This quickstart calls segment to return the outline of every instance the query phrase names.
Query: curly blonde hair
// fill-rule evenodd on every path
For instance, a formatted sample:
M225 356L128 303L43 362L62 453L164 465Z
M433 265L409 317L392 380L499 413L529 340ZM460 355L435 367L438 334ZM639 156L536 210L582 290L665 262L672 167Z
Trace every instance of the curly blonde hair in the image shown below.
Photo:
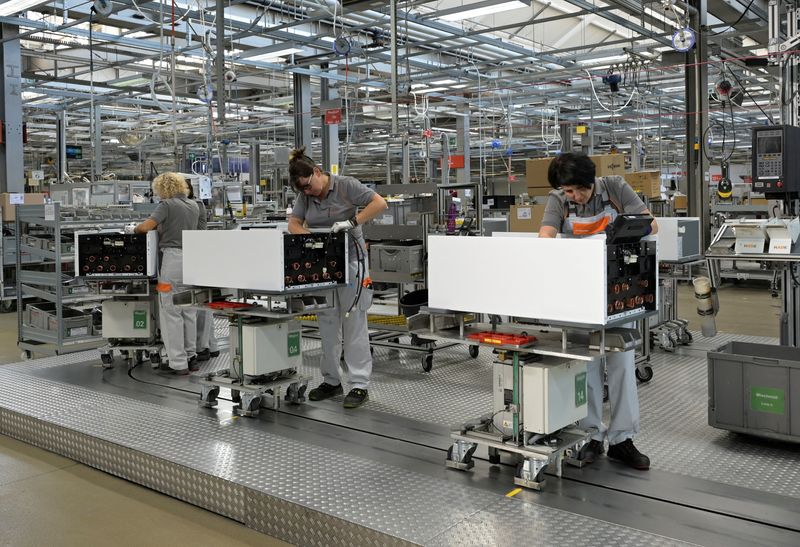
M187 183L185 179L181 174L173 172L167 172L158 176L153 180L152 187L154 192L162 199L168 199L173 197L178 194L187 194Z

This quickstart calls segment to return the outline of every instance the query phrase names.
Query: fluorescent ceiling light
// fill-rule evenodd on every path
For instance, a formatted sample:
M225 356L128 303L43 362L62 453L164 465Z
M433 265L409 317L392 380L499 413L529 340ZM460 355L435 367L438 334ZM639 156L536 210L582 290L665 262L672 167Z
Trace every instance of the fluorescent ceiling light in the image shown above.
M285 55L302 52L302 49L291 47L286 47L286 43L279 43L264 47L256 48L241 52L237 58L240 59L247 59L259 61L276 58Z
M0 16L10 16L27 10L38 5L45 4L46 2L42 0L8 0L0 6Z
M441 80L433 81L430 83L437 85L446 85L453 84L457 83L456 80L448 79L443 79Z
M412 91L412 93L428 93L442 91L448 89L445 87L436 87L432 88L420 89Z
M438 19L449 21L459 21L486 15L490 15L511 10L523 8L529 8L529 6L522 2L517 0L517 1L504 2L496 5L483 7L454 13L449 13L438 17Z
M620 62L624 61L628 59L628 55L615 55L617 56L601 57L597 58L587 59L578 60L577 62L582 65L585 65L601 63L609 63Z

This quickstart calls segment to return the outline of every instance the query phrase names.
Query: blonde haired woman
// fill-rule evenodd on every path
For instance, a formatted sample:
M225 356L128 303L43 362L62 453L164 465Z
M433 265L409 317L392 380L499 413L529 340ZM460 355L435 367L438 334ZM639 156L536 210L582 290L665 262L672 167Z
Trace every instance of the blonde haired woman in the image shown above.
M198 228L199 210L198 205L187 197L187 183L184 177L177 173L168 172L158 176L153 181L152 188L161 201L149 218L134 228L134 233L145 233L155 229L159 232L160 268L157 288L159 300L159 319L161 334L172 371L179 375L188 375L191 370L196 370L196 311L175 306L172 295L185 289L183 283L182 260L182 230L194 230Z

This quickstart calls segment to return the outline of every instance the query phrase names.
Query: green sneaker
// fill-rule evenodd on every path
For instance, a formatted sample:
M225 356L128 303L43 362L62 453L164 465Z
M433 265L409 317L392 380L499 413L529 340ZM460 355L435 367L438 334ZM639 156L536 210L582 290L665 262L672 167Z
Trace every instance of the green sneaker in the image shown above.
M317 387L311 390L308 395L309 400L314 401L319 401L331 398L332 397L343 394L343 389L341 385L332 385L324 382Z
M367 389L353 388L347 395L344 400L343 404L344 408L352 409L353 408L357 408L369 400Z

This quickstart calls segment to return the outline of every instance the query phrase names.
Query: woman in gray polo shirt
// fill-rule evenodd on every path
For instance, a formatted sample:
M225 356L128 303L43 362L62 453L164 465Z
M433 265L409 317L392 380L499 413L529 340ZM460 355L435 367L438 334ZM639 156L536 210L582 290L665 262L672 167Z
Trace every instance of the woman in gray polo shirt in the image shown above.
M198 226L199 206L187 197L187 184L185 178L177 173L167 172L155 178L152 185L154 192L162 199L149 218L134 228L135 233L144 233L157 228L159 235L158 247L161 253L160 268L157 289L159 300L159 324L170 367L176 375L188 375L196 360L196 311L173 304L173 295L185 289L183 283L182 260L182 230L195 230Z
M372 368L367 322L367 312L372 302L372 288L363 288L357 303L357 284L368 278L368 265L361 225L373 219L388 206L382 197L352 177L338 176L322 171L305 153L305 147L291 151L289 170L291 181L298 194L289 222L289 231L294 234L309 233L308 228L328 228L335 232L350 231L349 266L350 285L337 288L334 308L318 312L318 324L322 342L323 355L322 364L323 383L309 392L309 400L316 401L326 399L343 393L339 365L343 342L344 358L348 368L351 388L343 403L344 408L356 408L368 400L367 390ZM359 256L363 262L363 272L359 278Z

